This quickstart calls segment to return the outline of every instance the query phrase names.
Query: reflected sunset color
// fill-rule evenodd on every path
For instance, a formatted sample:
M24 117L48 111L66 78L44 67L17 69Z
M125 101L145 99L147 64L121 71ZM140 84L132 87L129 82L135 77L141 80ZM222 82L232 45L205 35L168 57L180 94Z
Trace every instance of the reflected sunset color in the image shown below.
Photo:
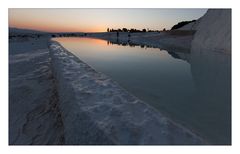
M8 31L9 91L9 145L232 145L232 137L231 66L232 14L232 9L169 8L100 8L96 9L84 8L8 8Z
M207 64L205 59L200 63L189 58L197 55L185 52L186 53L175 53L179 56L173 56L170 51L164 50L157 48L134 46L124 46L120 44L108 44L106 40L100 40L89 38L79 38L70 37L66 38L54 38L53 40L57 41L66 49L96 70L105 74L115 81L132 94L143 100L159 111L199 133L210 141L218 143L224 142L228 142L230 135L230 125L229 98L230 70L230 57L215 53L218 57L222 57L218 60L209 60L209 66L214 68L219 66L223 69L215 69L209 73L208 71L199 73L199 69L203 71ZM215 73L223 74L218 78L219 82L215 82ZM181 59L180 56L186 59ZM208 54L209 57L213 55ZM214 118L214 125L212 123ZM202 78L204 75L204 81Z

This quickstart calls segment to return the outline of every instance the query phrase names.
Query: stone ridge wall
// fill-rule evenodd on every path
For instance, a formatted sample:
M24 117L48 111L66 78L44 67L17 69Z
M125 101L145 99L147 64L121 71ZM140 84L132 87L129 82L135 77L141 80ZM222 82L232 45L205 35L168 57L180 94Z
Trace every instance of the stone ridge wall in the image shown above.
M197 27L197 31L194 36L194 38L192 42L192 51L195 50L204 49L218 52L227 53L231 53L231 9L209 9L206 14L202 17L200 22Z
M202 139L187 129L177 124L165 117L160 113L122 88L108 77L101 73L97 72L92 68L83 62L66 50L58 43L52 41L49 45L54 77L57 82L59 97L59 105L63 120L65 144L123 144L121 145L130 144L204 144Z

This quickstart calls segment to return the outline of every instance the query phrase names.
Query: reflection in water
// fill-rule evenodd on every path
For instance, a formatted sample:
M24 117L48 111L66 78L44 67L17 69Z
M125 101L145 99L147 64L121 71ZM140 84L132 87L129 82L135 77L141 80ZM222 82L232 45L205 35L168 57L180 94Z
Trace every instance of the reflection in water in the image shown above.
M113 40L109 41L111 40L107 40L107 44L110 45L114 45L114 44L123 46L127 46L134 47L138 46L142 48L147 48L145 49L150 48L157 48L150 45L137 44L130 41L131 40L125 41L121 41L118 39L114 40L113 38Z
M198 127L209 127L210 131L206 132L208 136L215 139L214 142L221 144L226 143L231 144L231 55L229 54L219 53L215 51L199 50L195 50L191 52L190 58L191 70L192 74L196 87L197 93L197 97L194 97L195 107L196 111L193 112L200 113L196 114L195 113L196 119L201 119L201 121L204 125ZM206 106L203 112L196 110L200 106ZM198 121L195 122L198 123Z
M231 56L232 55L214 51L204 51L195 49L190 53L183 53L168 51L171 56L177 59L181 59L185 60L190 63L191 67L191 71L195 86L196 90L195 96L192 99L192 105L184 106L190 110L183 110L188 115L192 115L192 122L199 127L198 129L204 129L205 126L211 128L205 132L206 136L210 136L212 138L210 140L215 143L222 144L231 143L231 79ZM130 42L126 43L107 41L111 44L117 44L125 46L127 45L132 46L141 46L141 48L153 48L152 46L138 45ZM205 106L205 110L200 110L200 109ZM199 124L199 120L201 120L201 124ZM190 113L194 112L194 114Z
M56 40L62 44L67 49L94 68L98 71L105 73L133 94L167 115L197 132L206 138L210 143L217 144L229 144L231 137L231 121L230 78L231 68L230 64L231 60L229 55L225 55L213 52L209 52L191 51L191 54L178 52L161 50L148 46L135 44L130 41L125 42L113 41L108 41L85 38L57 38Z
M138 44L134 43L129 40L127 42L125 41L119 41L119 39L114 40L113 38L113 40L109 41L111 40L107 40L107 45L119 45L123 46L138 47L146 49L149 48L158 48L150 45ZM187 52L180 52L176 53L176 52L165 50L165 51L169 53L169 56L170 54L173 58L180 59L188 61L189 59L189 55L191 55Z

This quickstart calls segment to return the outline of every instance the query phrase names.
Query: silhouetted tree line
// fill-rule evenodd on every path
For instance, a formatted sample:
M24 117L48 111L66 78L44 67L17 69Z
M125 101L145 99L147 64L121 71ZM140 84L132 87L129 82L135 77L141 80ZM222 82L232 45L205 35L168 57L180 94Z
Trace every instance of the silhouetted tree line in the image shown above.
M107 28L107 32L128 32L132 33L139 32L161 32L158 30L150 30L148 29L149 30L143 29L141 30L132 28L130 29L125 28L119 29L121 28L117 29L113 29Z
M176 24L170 29L172 30L177 29L183 27L183 26L192 22L195 22L197 20L193 20L191 21L183 21Z
M56 34L51 34L52 37L74 37L85 36L88 34L84 33L54 33Z

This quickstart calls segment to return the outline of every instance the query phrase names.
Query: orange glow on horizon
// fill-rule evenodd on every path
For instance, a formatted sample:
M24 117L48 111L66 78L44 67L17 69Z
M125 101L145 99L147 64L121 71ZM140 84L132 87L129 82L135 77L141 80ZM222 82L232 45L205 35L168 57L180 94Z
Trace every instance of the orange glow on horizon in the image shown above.
M130 28L141 29L161 30L164 28L169 29L175 24L180 21L191 20L196 19L202 16L207 9L36 9L38 8L21 9L14 8L9 10L9 27L12 27L25 29L29 29L48 32L106 32L108 28L118 29L119 28L125 28L132 29Z
M31 17L19 18L18 19L17 15L14 15L11 19L9 16L9 27L19 28L24 29L28 29L41 31L48 32L106 32L107 29L105 25L100 25L102 24L88 26L87 24L83 24L79 21L69 22L65 19L60 20L56 22L55 20L55 22L48 18L44 19L45 20Z
M63 26L51 25L47 23L38 23L30 22L32 23L24 22L9 22L9 27L20 28L25 29L29 29L41 31L48 32L106 32L107 27L106 29L104 26L91 27L87 28L76 27L75 25L67 25L67 24Z

